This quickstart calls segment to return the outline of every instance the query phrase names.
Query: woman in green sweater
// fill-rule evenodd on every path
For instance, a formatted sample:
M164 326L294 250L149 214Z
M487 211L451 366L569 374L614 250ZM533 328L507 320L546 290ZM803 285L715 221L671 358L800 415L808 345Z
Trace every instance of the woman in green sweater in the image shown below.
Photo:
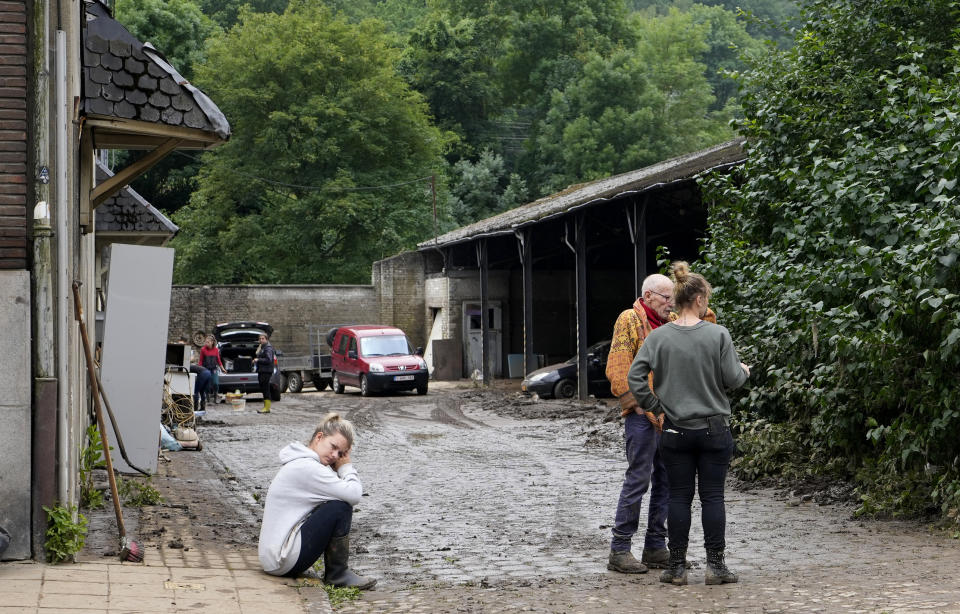
M628 383L635 397L650 419L663 428L660 446L670 486L668 517L668 545L671 557L669 565L660 578L663 583L687 584L686 555L691 517L691 504L698 481L707 562L705 584L735 583L739 578L726 567L724 560L725 538L724 484L734 445L729 427L730 405L725 390L740 387L749 376L749 367L740 361L726 327L703 321L712 289L701 275L690 272L688 263L680 261L672 265L677 319L654 330L641 347L628 373ZM652 372L654 395L647 376Z

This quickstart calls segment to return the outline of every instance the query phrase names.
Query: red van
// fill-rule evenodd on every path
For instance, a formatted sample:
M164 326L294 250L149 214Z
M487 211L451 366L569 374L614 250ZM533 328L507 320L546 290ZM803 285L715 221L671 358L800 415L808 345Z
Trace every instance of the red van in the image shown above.
M427 394L429 373L420 348L414 349L400 328L376 325L339 326L329 332L333 376L332 387L334 392L341 395L347 385L358 387L364 397L380 391L416 390L419 395Z

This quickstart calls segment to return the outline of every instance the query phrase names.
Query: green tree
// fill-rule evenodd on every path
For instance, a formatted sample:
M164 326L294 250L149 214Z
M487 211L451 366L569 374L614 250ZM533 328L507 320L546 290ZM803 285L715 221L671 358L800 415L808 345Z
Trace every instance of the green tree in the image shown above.
M460 141L454 152L457 159L474 155L475 149L485 145L486 135L490 130L490 119L502 113L501 90L496 80L497 75L494 64L498 53L499 33L503 25L502 19L493 17L465 18L453 24L444 14L434 13L412 32L399 69L406 77L411 86L424 95L439 126L460 136Z
M457 223L465 225L515 207L525 202L528 196L525 183L517 174L507 174L502 156L485 149L476 161L462 160L453 165L450 181L450 208Z
M116 0L114 4L114 13L117 20L121 23L136 37L145 42L149 42L164 55L169 63L188 79L192 77L194 65L203 61L205 40L216 32L217 26L212 20L203 14L199 5L193 0Z
M859 480L864 513L924 513L936 508L948 515L960 505L960 473L955 460L960 450L960 389L954 384L960 365L960 279L956 263L960 248L960 188L957 184L960 102L960 13L956 2L815 0L808 5L795 48L756 59L751 70L742 75L743 133L748 139L749 159L741 174L708 185L711 237L706 246L707 274L715 285L718 311L754 368L751 389L738 403L741 420L766 420L765 431L786 434L776 447L800 449L806 473L831 472Z
M246 7L253 12L282 14L291 0L200 0L203 13L215 21L224 29L229 29L237 23L242 8Z
M413 181L441 170L448 136L431 125L424 100L393 71L399 56L377 21L351 24L325 7L298 1L283 14L242 12L240 22L225 35L210 42L208 62L198 72L198 81L230 119L234 135L227 144L207 154L192 203L174 217L183 229L176 239L177 257L175 276L178 282L286 283L358 282L368 279L371 261L410 247L433 232L429 181ZM396 184L389 190L371 190L366 188Z
M695 58L706 51L707 24L695 24L691 16L675 11L665 17L638 22L638 43L635 49L618 51L607 57L594 53L585 64L581 75L553 93L550 108L544 120L536 125L535 145L532 149L533 176L544 194L576 182L591 180L638 168L719 142L731 136L726 124L728 116L708 112L714 99L702 65Z

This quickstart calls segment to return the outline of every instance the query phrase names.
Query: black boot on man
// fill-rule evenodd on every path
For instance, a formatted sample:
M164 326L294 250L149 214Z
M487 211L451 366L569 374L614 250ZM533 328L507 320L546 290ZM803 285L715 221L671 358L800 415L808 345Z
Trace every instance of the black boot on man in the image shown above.
M715 585L738 582L738 576L727 567L724 560L724 549L711 550L707 549L707 562L705 576L705 584L710 585Z
M324 583L339 587L354 587L364 591L373 588L378 580L361 576L350 570L348 566L349 554L349 534L338 537L333 537L324 552L324 562L325 566Z
M671 583L678 586L687 584L688 580L688 574L686 566L686 548L670 548L669 552L670 554L669 566L660 574L660 581L664 583Z

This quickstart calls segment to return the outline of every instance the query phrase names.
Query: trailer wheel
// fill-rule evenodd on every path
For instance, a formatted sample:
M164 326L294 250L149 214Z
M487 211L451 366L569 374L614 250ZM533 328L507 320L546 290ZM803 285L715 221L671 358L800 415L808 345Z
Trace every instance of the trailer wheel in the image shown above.
M280 389L281 393L286 393L288 389L288 383L286 375L281 373L280 378Z
M317 392L325 390L328 384L328 380L316 375L312 377L312 381L315 388Z
M293 371L286 374L287 380L288 390L293 393L297 393L301 392L303 385L303 381L300 372Z

